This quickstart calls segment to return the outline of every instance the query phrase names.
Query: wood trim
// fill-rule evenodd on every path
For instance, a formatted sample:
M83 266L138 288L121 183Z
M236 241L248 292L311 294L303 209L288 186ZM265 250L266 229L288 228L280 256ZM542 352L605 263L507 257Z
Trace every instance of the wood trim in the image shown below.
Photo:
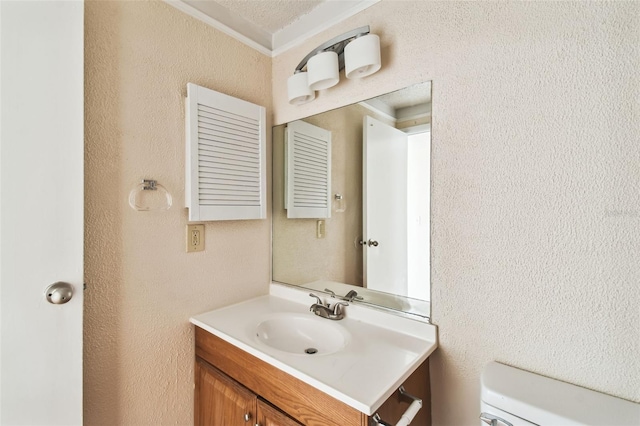
M195 386L194 391L194 425L199 425L203 422L200 415L201 407L200 409L201 401L201 394L202 382L201 378L202 374L202 370L204 363L200 361L196 358L194 369L194 382Z
M196 355L214 366L255 393L279 408L298 421L307 426L367 426L368 418L365 414L353 408L317 389L272 366L212 334L195 326Z

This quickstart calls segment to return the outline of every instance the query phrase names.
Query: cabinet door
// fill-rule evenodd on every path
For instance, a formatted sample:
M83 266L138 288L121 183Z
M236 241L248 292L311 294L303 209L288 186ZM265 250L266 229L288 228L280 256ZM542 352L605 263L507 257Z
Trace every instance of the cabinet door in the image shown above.
M194 423L198 426L253 426L255 420L256 410L255 411L257 396L251 392L209 365L197 359L196 366L195 414Z
M264 401L258 398L257 405L257 418L258 420L256 426L301 426L301 424L294 420Z

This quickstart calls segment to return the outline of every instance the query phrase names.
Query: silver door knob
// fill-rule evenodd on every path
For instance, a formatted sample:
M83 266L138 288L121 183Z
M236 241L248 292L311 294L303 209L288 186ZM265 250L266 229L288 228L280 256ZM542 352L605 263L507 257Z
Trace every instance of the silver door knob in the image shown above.
M368 244L369 247L374 246L372 247L376 247L380 244L377 241L369 239L367 244Z
M249 413L245 413L244 417L244 421L246 422L250 421L251 417L251 414Z
M73 294L73 287L71 284L64 282L56 282L46 288L45 292L45 296L48 302L54 304L63 304L68 302L72 298Z

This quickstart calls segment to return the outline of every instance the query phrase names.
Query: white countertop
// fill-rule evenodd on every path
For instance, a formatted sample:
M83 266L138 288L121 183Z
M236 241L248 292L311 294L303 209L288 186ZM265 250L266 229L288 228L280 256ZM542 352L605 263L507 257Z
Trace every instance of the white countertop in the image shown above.
M349 332L351 339L343 350L332 354L320 355L293 354L277 350L261 342L256 335L256 326L270 315L285 312L314 316L309 309L314 300L308 296L308 292L272 284L270 294L192 317L190 322L258 358L368 415L373 415L380 406L415 370L437 348L437 329L434 325L406 318L355 304L346 307L346 318L337 322Z

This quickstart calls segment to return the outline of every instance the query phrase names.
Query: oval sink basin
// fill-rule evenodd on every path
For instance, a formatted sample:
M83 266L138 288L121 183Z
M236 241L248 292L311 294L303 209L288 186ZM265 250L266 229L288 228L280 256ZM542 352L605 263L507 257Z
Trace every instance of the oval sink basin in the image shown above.
M349 343L349 333L340 325L330 320L321 318L311 315L282 313L273 315L259 323L256 329L256 335L259 341L275 349L292 354L309 355L325 355L337 352L343 349Z

